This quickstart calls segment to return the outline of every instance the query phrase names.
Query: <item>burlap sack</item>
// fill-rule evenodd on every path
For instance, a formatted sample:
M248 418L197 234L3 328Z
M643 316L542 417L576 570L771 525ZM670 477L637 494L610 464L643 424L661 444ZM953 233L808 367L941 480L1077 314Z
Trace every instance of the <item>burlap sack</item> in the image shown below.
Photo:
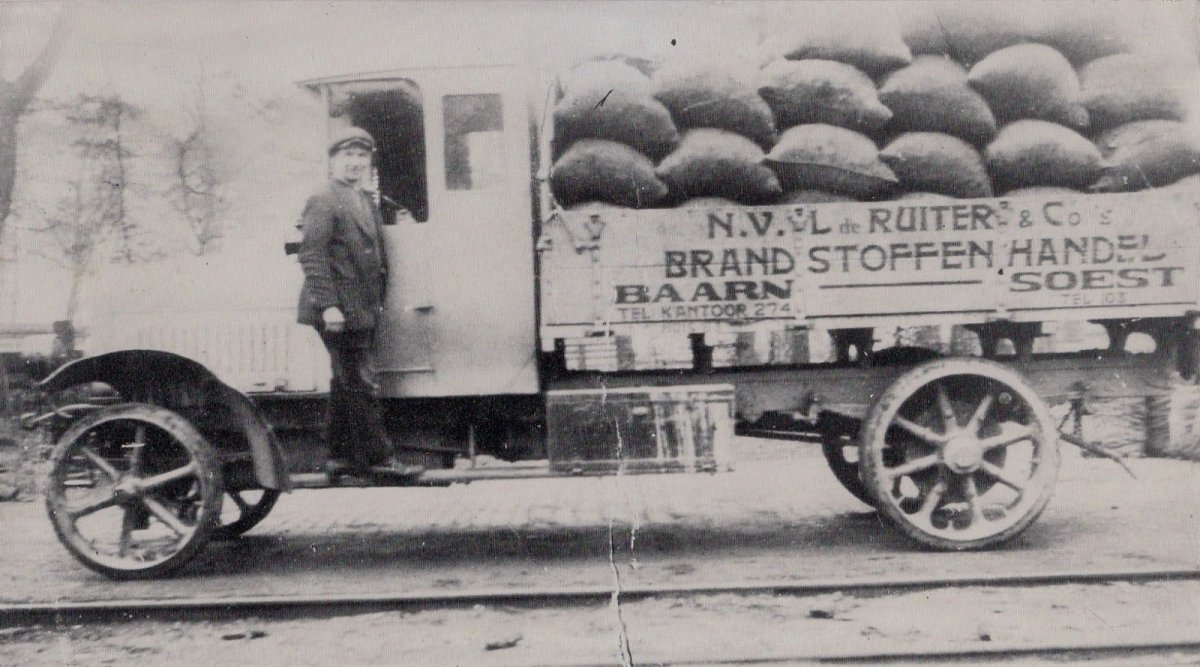
M950 47L939 14L944 3L935 2L913 3L913 5L899 15L899 21L902 38L915 58L920 55L950 55Z
M827 203L854 202L854 198L820 190L794 190L785 193L778 203L783 204L804 204Z
M1200 173L1194 175L1185 177L1175 182L1165 186L1161 189L1171 192L1193 197L1200 202Z
M972 198L989 197L993 194L987 170L979 153L972 146L961 139L947 134L928 132L912 132L903 134L880 151L879 158L895 173L901 187L907 190L937 193L959 198Z
M624 144L600 139L584 139L573 144L553 165L550 181L553 194L561 205L566 206L593 201L600 201L626 207L641 208L653 206L668 194L667 187L655 176L652 163L645 155Z
M668 109L679 128L716 128L731 131L751 139L766 151L778 137L772 111L756 90L757 73L753 67L743 62L717 63L680 58L665 65L657 71L651 81L654 97Z
M648 78L657 68L657 62L649 54L617 49L602 49L590 52L586 48L572 64L572 68L588 65L590 63L603 63L614 62L632 67Z
M728 199L720 197L694 197L686 200L678 204L675 208L686 209L706 209L741 206L738 202Z
M1068 198L1081 196L1085 194L1084 192L1071 188L1051 186L1031 186L1008 191L1005 195L1007 197L1031 197L1054 198Z
M563 99L584 94L592 94L595 89L618 89L631 96L648 96L652 94L649 77L633 66L621 60L615 59L600 59L586 61L576 65L561 77L559 83Z
M1079 74L1083 103L1090 115L1092 131L1096 132L1134 121L1160 119L1183 120L1185 112L1180 86L1173 78L1164 75L1164 69L1170 69L1169 63L1142 55L1118 54L1096 59L1083 66Z
M767 38L762 47L765 54L794 60L811 59L833 60L851 65L871 75L878 75L911 63L912 56L902 37L899 25L889 16L875 12L870 19L860 16L842 6L821 7L818 3L801 3L803 15L784 23L776 33Z
M893 112L890 128L902 131L944 132L977 144L984 144L995 135L997 128L996 120L985 99L968 84L966 68L944 57L926 55L916 57L911 65L888 75L879 90L879 100Z
M1031 40L1035 32L1032 18L1039 10L1030 3L1007 2L964 2L958 0L910 3L899 13L903 38L913 54L938 54L949 55L968 66L982 59L996 50Z
M1039 119L1058 123L1082 130L1088 126L1089 121L1087 112L1083 105L1078 77L1069 61L1051 47L1039 44L1018 44L992 53L971 68L967 80L988 102L998 122L1022 119Z
M575 68L563 82L564 95L554 110L555 142L560 147L567 147L574 141L585 138L605 139L625 143L653 157L661 157L677 146L680 136L668 110L650 95L650 80L632 67L616 61L586 63Z
M1148 415L1146 400L1137 398L1093 398L1087 402L1087 413L1081 421L1084 439L1121 458L1138 458L1144 456L1147 437ZM1068 415L1069 403L1061 403L1050 409L1056 424ZM1066 430L1071 431L1072 421L1068 418ZM1096 456L1086 452L1083 456Z
M1099 149L1084 137L1067 127L1042 120L1019 120L1003 127L985 150L985 159L995 192L1002 193L1019 188L1033 186L1057 186L1080 189L1085 188L1092 184L1100 173L1101 159Z
M778 128L786 129L799 124L824 123L866 132L878 131L891 117L893 113L879 101L873 81L861 71L851 65L829 60L810 59L806 60L778 60L770 63L762 70L758 92L774 112Z
M904 192L893 198L896 200L906 201L904 200L938 202L953 201L955 198L943 194L926 192Z
M1064 2L1060 3L1042 3L1042 10L1034 22L1033 40L1052 46L1074 63L1080 64L1109 55L1127 52L1134 46L1132 34L1124 23L1125 18L1129 18L1129 6L1122 7L1120 3L1089 2L1084 8L1077 3Z
M655 170L655 174L668 185L674 198L679 199L698 197L721 197L748 204L770 202L782 193L779 180L773 172L762 164L763 152L754 142L736 133L709 128L686 131L679 147L664 159Z
M1146 455L1152 456L1176 458L1200 461L1200 386L1181 380L1174 380L1170 395L1161 397L1151 397L1146 400L1147 413Z
M808 124L794 127L784 132L779 141L767 156L767 162L779 175L785 190L820 190L855 198L864 198L876 195L895 186L897 182L895 175L879 158L877 147L868 137L848 129L824 124Z
M1090 189L1099 192L1114 192L1133 191L1170 184L1200 171L1200 143L1195 130L1177 121L1163 120L1146 120L1121 125L1101 135L1096 142L1104 158L1102 175Z
M625 208L614 204L600 201L590 201L563 207L565 210L571 212L592 212L601 213L606 211L621 210Z

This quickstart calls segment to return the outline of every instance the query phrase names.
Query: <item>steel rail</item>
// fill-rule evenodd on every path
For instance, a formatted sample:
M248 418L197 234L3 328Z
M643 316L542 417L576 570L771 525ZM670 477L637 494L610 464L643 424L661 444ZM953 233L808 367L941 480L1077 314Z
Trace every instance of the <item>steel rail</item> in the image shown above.
M67 623L87 623L198 618L256 617L327 617L380 611L467 607L478 604L512 606L577 606L609 603L615 592L624 602L660 597L678 597L729 594L749 595L764 594L799 596L836 592L880 595L901 592L947 588L1037 586L1102 583L1200 580L1200 569L1161 569L1091 570L1045 574L1021 573L927 577L850 578L644 586L623 587L618 591L606 586L559 587L535 589L479 589L459 591L420 591L400 593L224 597L74 601L0 604L0 628Z
M716 665L835 664L881 664L892 663L915 664L941 663L958 664L964 662L990 659L1003 660L1075 656L1093 658L1120 656L1130 658L1138 654L1154 654L1169 651L1200 652L1200 632L1190 637L1168 637L1151 640L1125 640L1094 642L1012 643L990 643L960 648L942 647L927 649L816 652L809 654L785 654L741 656L692 657L673 659L650 656L640 658L637 663L648 667ZM536 667L611 667L611 662L542 663Z

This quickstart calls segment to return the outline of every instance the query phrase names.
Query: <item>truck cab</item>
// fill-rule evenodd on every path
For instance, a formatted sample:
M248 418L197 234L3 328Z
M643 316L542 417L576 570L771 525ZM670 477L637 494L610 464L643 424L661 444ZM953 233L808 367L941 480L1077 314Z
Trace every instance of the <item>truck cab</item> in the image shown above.
M376 177L385 223L384 237L390 267L385 315L379 334L377 366L385 398L416 398L537 394L538 388L535 300L531 132L524 76L513 66L431 68L311 80L300 84L324 99L329 133L350 124L365 129L377 140Z

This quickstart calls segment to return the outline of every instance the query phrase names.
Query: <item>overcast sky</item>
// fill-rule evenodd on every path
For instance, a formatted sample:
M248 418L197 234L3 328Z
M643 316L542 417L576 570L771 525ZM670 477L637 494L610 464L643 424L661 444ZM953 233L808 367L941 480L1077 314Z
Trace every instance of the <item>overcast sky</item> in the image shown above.
M78 6L81 15L76 39L45 92L53 96L110 81L121 93L143 104L172 95L181 78L179 68L195 68L201 62L212 71L234 66L249 82L269 88L289 85L293 81L323 75L434 64L508 61L523 65L556 67L580 53L610 49L656 54L667 48L710 47L717 41L743 45L753 38L745 3L523 2L504 3L432 2L248 2L190 3L97 3Z

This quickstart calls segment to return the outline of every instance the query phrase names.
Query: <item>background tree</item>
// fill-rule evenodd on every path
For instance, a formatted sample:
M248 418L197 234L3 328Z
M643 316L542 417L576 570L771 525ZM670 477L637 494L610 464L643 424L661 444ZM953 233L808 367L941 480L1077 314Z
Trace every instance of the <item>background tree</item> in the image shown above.
M245 114L246 93L231 71L210 78L200 66L197 71L194 100L186 111L187 121L183 134L167 137L167 152L171 170L168 200L185 221L193 255L202 256L214 250L226 232L225 215L230 208L228 185L237 172L229 141L232 130L222 124L220 115L209 112L210 97L215 94L224 111L237 113L240 118L250 118Z
M4 237L5 225L12 207L13 193L17 169L18 123L51 71L66 42L72 21L71 9L67 6L61 9L42 48L18 76L11 81L2 78L7 66L6 58L11 55L6 48L0 48L0 240ZM18 17L18 9L24 9L5 2L0 4L0 45L6 45L15 34L28 29Z
M111 260L119 262L135 262L154 255L142 242L137 225L129 217L126 198L129 182L126 166L130 153L125 147L124 134L128 122L137 117L139 111L115 95L80 95L61 107L68 125L76 137L73 146L77 159L75 174L67 180L54 212L47 216L45 224L31 229L49 239L54 252L37 252L68 269L70 281L65 319L72 320L77 313L82 285L86 276L92 269L102 248L112 248Z
M198 114L195 123L183 137L169 139L168 146L170 162L173 169L171 185L169 189L169 201L185 220L192 245L191 250L197 256L205 255L213 249L224 233L221 216L228 206L223 192L224 180L219 174L214 159L211 135L203 115Z

